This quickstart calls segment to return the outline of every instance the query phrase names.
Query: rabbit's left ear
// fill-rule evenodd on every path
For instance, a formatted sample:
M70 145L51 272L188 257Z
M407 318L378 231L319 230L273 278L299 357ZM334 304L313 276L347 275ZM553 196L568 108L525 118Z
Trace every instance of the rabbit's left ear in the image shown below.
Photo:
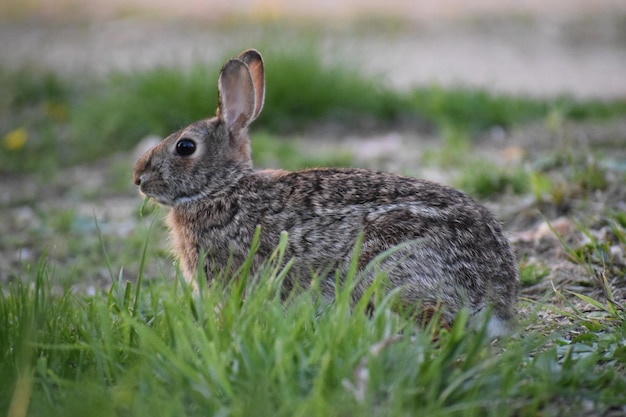
M264 66L262 57L258 50L250 49L241 53L238 58L248 66L251 74L254 86L256 103L253 115L253 120L257 118L261 111L264 105L265 89Z
M233 58L226 62L221 70L218 82L218 90L219 102L217 115L219 119L223 121L231 132L236 134L247 127L255 119L256 97L255 88L251 72L247 64L237 58Z

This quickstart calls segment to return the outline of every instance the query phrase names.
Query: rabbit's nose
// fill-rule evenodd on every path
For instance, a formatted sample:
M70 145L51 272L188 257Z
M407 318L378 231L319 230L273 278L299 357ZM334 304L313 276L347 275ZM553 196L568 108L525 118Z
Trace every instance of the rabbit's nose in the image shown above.
M145 173L135 172L133 175L133 180L135 185L139 186L143 183L149 178L149 174Z
M146 170L150 168L151 164L151 159L149 154L146 154L136 162L133 172L133 181L135 185L139 186L145 179L147 175Z

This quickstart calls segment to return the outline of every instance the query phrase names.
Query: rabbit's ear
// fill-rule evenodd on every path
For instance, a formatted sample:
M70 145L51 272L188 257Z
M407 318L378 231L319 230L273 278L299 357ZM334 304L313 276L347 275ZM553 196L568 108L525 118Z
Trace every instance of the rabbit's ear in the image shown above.
M265 87L264 66L262 56L257 50L250 49L241 53L238 58L246 64L249 68L252 76L255 92L256 103L253 115L253 120L257 118L263 108L265 93Z
M229 130L233 132L238 132L247 127L254 119L254 113L256 105L256 98L253 80L251 73L247 65L239 59L233 58L226 62L221 70L218 82L218 90L219 100L217 116L226 123Z

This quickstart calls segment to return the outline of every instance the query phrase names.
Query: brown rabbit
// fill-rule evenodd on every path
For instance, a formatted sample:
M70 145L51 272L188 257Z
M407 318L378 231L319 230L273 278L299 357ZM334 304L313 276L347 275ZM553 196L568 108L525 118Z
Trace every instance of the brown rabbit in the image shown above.
M360 169L312 169L294 172L278 170L254 171L247 128L263 108L265 87L263 61L258 51L249 50L225 63L218 79L219 104L215 117L197 122L171 135L140 158L135 167L134 180L142 193L163 205L172 207L167 220L177 255L186 278L191 279L198 269L199 259L204 259L203 270L209 280L229 264L237 268L246 259L256 227L261 226L260 244L252 267L257 268L276 246L282 231L288 231L287 259L295 260L284 285L288 288L308 286L313 273L327 273L321 284L323 296L334 297L335 272L346 273L359 234L364 234L358 264L361 271L376 256L402 243L401 247L382 260L378 268L388 275L388 289L399 288L398 298L402 307L416 309L423 317L439 311L444 325L449 325L459 310L466 307L472 315L492 309L487 332L494 337L510 330L519 288L516 260L498 222L488 210L457 190L428 181ZM374 273L363 273L353 292L357 300L374 279Z

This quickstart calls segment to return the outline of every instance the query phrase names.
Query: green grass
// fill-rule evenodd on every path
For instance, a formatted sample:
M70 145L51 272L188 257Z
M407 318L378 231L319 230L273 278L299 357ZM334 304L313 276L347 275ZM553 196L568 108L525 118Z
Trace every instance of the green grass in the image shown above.
M522 194L528 191L528 175L524 169L517 167L512 169L501 167L485 160L476 160L468 163L462 170L456 182L456 186L467 193L478 198L486 198L503 193Z
M139 278L136 285L117 280L109 291L101 290L92 297L54 288L49 268L43 263L3 289L0 298L0 412L13 416L142 416L146 415L303 416L522 416L555 415L591 407L598 415L611 406L623 406L623 393L626 388L626 324L622 310L616 308L572 336L565 329L549 336L533 334L489 344L480 332L465 331L463 315L450 331L441 331L438 341L432 341L431 329L419 330L409 321L391 312L387 298L370 318L365 313L369 297L351 310L349 288L353 278L346 276L346 288L337 291L337 299L331 306L320 302L314 288L280 303L279 287L284 270L279 266L282 254L280 247L265 267L255 277L239 270L229 285L208 287L201 282L195 294L183 280L154 277ZM586 318L574 316L574 326L580 326Z
M526 287L534 285L540 282L541 280L549 275L550 271L546 266L538 262L534 263L526 262L522 262L520 266L520 282L522 286Z
M607 101L595 100L579 100L566 96L550 99L538 99L520 96L512 96L504 94L494 94L487 91L467 88L459 88L447 89L435 86L418 88L409 93L410 101L410 109L415 113L424 115L428 120L432 120L440 127L449 127L459 130L472 133L485 130L495 126L506 128L513 126L517 126L533 121L545 119L557 113L562 120L600 120L620 116L626 113L626 101L622 100Z
M144 135L153 134L164 136L196 120L213 115L216 104L216 83L221 61L208 64L195 64L190 69L160 68L128 73L114 73L104 77L69 80L57 75L27 68L19 71L0 71L0 85L4 93L0 101L0 173L41 172L45 174L59 166L90 161L111 153L131 149ZM566 97L550 100L515 97L462 88L446 89L435 86L426 86L407 91L397 91L389 88L377 78L363 76L353 65L341 62L331 65L323 62L315 48L301 46L288 48L269 47L263 50L266 61L267 93L265 110L252 129L272 135L287 136L322 125L340 126L344 129L369 130L375 127L392 128L400 124L472 136L494 126L508 127L558 116L559 120L583 120L611 118L626 114L626 101L580 101ZM15 142L15 132L26 137L26 143Z
M573 149L569 147L564 148L554 152L547 152L534 162L528 174L528 187L537 201L552 204L558 207L565 206L574 199L579 199L594 193L607 191L612 181L623 182L626 178L626 174L621 170L602 165L602 161L607 159L606 151L602 152L587 150L583 152L579 149Z

